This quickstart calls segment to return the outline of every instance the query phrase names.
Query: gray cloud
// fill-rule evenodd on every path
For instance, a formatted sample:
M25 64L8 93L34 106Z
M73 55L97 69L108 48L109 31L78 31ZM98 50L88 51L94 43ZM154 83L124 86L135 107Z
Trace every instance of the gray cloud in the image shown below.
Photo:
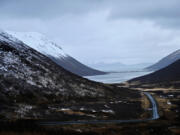
M180 39L179 41L180 31L180 7L179 9L180 1L178 0L0 0L0 28L15 31L35 31L43 33L52 38L64 48L66 52L84 63L91 63L95 61L118 61L126 63L153 62L173 51L179 49Z
M97 12L103 10L109 10L109 19L120 19L124 18L137 19L146 19L151 20L155 22L164 26L175 26L175 27L180 25L176 25L180 22L180 5L180 1L178 0L142 0L86 0L51 0L1 0L0 3L0 16L9 17L35 18L44 19L50 19L58 17L69 14L72 15L82 14L86 14L90 12Z
M180 1L178 0L170 0L172 1L164 0L149 0L145 1L143 0L137 0L139 1L134 1L128 2L128 1L120 3L122 2L119 1L119 4L114 5L114 3L111 3L112 6L111 11L109 18L112 19L120 19L124 18L142 20L148 20L153 21L159 25L161 25L165 27L179 27L180 19Z
M30 18L28 17L36 18L40 18L45 19L58 17L67 14L83 14L93 10L97 10L99 8L97 7L101 2L103 0L74 0L50 0L2 0L4 1L0 1L0 15L2 15L11 17L15 17Z
M116 17L131 18L179 18L180 15L178 11L180 11L180 1L178 0L170 0L172 1L164 0L149 0L143 1L145 0L140 0L136 1L132 0L122 2L117 0L115 4L112 0L111 3L111 4L113 8L111 9L112 11L112 16Z

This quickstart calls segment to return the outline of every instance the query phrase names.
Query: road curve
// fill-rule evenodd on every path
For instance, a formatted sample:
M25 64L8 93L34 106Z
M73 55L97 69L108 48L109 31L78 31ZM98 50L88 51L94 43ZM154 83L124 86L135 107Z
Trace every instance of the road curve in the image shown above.
M147 96L151 103L152 107L152 118L150 119L154 120L159 118L160 117L158 113L158 109L157 104L155 100L152 96L152 95L147 92L145 92L143 93Z
M49 126L64 125L79 124L108 124L112 123L116 124L125 123L135 123L148 121L153 120L155 120L159 118L158 110L156 101L155 100L152 96L152 95L147 92L144 92L144 93L148 98L151 103L152 107L152 117L148 119L142 119L126 120L100 120L84 121L63 121L65 122L61 121L52 121L44 122L40 122L40 125Z

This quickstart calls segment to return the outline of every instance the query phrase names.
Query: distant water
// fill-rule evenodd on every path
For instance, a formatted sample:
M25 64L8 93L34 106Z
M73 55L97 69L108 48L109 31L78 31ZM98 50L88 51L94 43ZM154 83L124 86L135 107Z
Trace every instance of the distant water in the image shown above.
M151 72L141 71L123 71L119 72L116 72L103 75L89 76L84 76L84 78L88 78L87 79L99 82L108 83L120 83L134 78L145 75L150 73Z

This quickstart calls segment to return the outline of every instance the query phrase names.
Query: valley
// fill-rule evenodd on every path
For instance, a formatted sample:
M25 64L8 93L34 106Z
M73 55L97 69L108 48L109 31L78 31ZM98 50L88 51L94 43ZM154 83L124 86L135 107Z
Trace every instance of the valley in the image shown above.
M124 81L122 78L114 79L113 74L107 76L98 82L92 81L77 75L68 71L52 60L52 59L28 46L20 40L5 32L1 32L0 35L0 92L0 125L2 125L0 129L0 134L10 134L14 135L19 134L25 135L34 133L39 135L48 133L50 132L56 134L95 134L100 135L105 134L109 135L118 134L145 134L149 135L153 133L162 134L175 134L179 132L179 105L180 101L179 94L179 69L180 63L177 61L160 70L153 72L126 72ZM121 77L122 73L116 73L116 77ZM109 83L104 83L103 79L110 80ZM131 127L130 131L126 130ZM122 79L121 83L118 82Z
M166 0L102 0L0 0L0 135L180 135L180 24L180 0Z

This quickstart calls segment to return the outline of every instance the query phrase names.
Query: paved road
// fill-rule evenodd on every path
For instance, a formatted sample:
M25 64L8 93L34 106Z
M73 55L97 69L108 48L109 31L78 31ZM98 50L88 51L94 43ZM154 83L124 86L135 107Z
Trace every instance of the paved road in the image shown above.
M152 107L152 117L148 119L143 119L127 120L100 120L84 121L64 121L66 122L59 121L43 122L40 123L40 125L47 125L45 126L53 125L51 126L60 125L64 125L79 124L108 124L112 123L116 124L125 123L134 123L143 122L151 120L155 120L159 118L158 110L156 101L155 100L152 96L152 95L147 92L144 92L144 93L148 98L151 103Z
M144 92L144 93L149 99L151 103L152 107L152 118L150 119L154 120L159 118L160 117L158 113L158 109L157 104L155 100L152 96L152 95L147 92Z

